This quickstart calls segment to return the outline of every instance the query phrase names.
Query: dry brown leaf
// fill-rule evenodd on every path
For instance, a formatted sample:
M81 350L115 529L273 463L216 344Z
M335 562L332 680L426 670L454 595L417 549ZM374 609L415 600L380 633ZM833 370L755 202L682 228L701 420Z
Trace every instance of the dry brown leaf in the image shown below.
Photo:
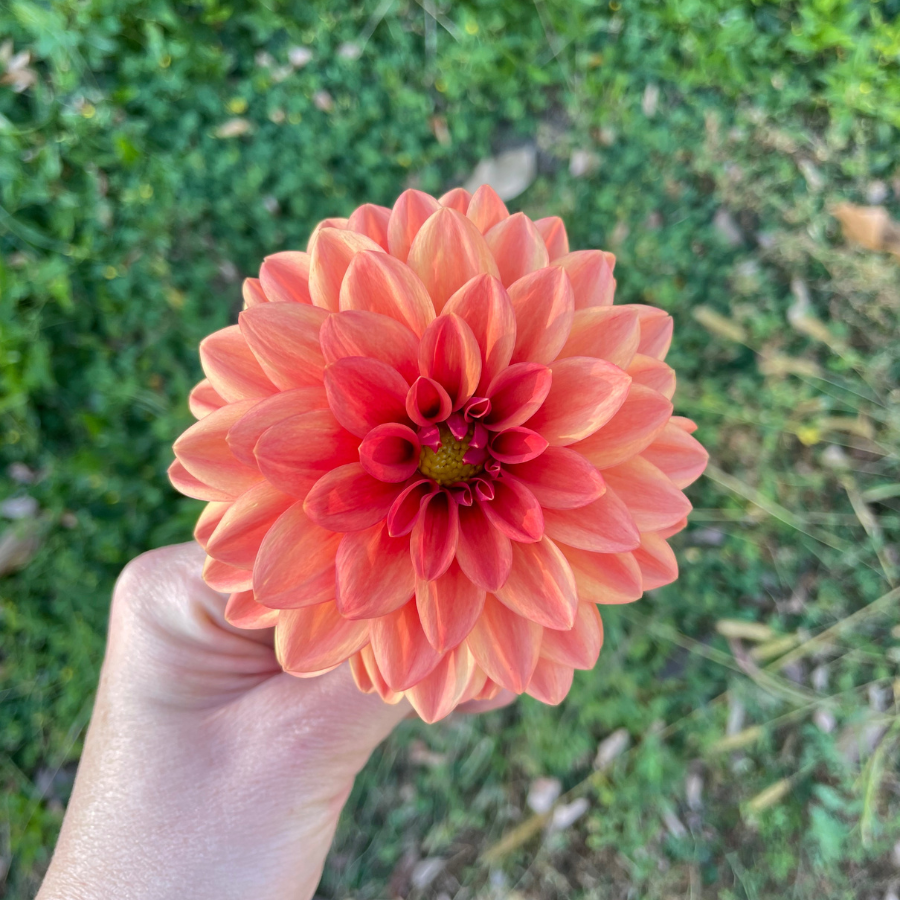
M848 241L858 244L864 248L877 251L889 251L900 259L900 224L892 220L884 206L861 206L849 203L839 203L831 209L832 214L840 221L844 236Z

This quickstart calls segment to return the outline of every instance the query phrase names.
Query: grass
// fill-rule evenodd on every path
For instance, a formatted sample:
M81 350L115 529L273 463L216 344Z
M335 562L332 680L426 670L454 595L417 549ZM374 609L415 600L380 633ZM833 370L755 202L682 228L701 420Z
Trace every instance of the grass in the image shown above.
M12 0L0 10L1 34L30 58L0 88L0 451L4 467L0 498L31 496L38 511L6 526L20 566L0 579L0 856L7 898L32 897L53 845L90 711L112 581L126 560L149 547L188 538L199 504L176 496L164 477L172 440L190 420L184 397L199 373L196 342L237 314L240 276L254 273L265 252L303 244L315 221L367 201L389 203L407 185L438 192L464 179L481 157L528 140L539 146L538 178L510 207L565 216L574 247L602 246L618 254L619 302L651 302L674 313L678 412L695 418L714 465L689 494L696 508L690 528L675 540L683 576L634 606L605 610L606 644L596 670L578 675L570 699L553 710L526 699L502 713L430 727L408 722L377 754L358 781L320 888L323 898L376 898L835 897L883 896L900 875L894 845L900 831L898 541L900 534L898 261L847 245L829 209L838 201L881 203L900 219L900 2L890 0L554 2L193 3ZM525 797L538 776L559 779L565 805L584 797L588 809L569 827L554 831L532 816ZM621 728L629 745L600 771L593 768L598 746ZM588 174L570 173L573 152L587 152ZM309 47L309 64L291 67L289 49ZM446 861L427 885L422 859Z

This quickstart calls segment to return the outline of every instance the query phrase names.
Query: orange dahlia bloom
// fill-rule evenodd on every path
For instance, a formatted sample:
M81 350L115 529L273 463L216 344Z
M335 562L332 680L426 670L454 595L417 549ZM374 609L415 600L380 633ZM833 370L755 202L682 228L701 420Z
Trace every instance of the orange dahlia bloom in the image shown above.
M394 703L404 695L427 722L440 719L465 700L491 697L503 687L555 705L568 693L574 669L590 669L604 640L597 604L625 603L677 578L677 564L665 539L683 528L691 506L681 491L704 470L708 455L692 436L693 422L671 414L676 375L663 361L672 337L672 318L662 310L642 305L614 306L613 255L599 250L570 251L563 220L512 215L488 186L471 195L459 188L438 199L412 189L402 194L392 209L366 204L346 219L326 219L312 233L306 252L286 251L265 258L258 279L246 279L239 323L206 337L199 349L206 377L191 393L190 406L198 421L177 440L169 477L182 494L209 501L194 534L208 555L203 577L213 588L231 594L225 616L237 627L275 629L275 652L287 673L316 676L349 660L358 687Z

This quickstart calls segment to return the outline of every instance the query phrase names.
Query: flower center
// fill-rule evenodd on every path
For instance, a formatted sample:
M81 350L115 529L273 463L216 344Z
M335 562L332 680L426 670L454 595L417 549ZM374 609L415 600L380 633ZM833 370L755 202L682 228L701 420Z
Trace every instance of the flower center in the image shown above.
M456 439L445 424L441 424L437 427L440 433L441 444L436 451L426 446L422 446L419 463L419 471L442 486L459 482L465 482L484 471L484 463L472 464L464 463L463 458L468 450L470 441L475 433L471 425L466 435L461 439Z

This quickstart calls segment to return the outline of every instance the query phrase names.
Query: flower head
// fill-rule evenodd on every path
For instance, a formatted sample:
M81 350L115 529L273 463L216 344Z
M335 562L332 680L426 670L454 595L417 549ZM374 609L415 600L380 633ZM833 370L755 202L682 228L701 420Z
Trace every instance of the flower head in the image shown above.
M439 720L464 700L490 697L503 688L558 704L570 688L574 669L594 666L604 637L597 604L629 602L677 577L676 560L665 539L683 528L690 505L681 490L702 473L708 455L692 436L693 422L671 415L676 376L663 360L672 338L672 319L650 306L614 306L613 255L597 250L570 252L562 219L511 215L489 186L471 195L459 188L437 199L416 190L405 191L391 209L364 204L350 218L320 222L304 251L286 251L265 258L258 279L246 279L240 322L204 339L199 350L206 377L191 393L190 407L199 420L177 440L170 478L180 492L209 502L194 533L209 554L203 575L211 586L230 595L225 616L237 627L274 627L276 654L285 671L306 678L349 661L358 686L393 703L405 695L425 720Z

